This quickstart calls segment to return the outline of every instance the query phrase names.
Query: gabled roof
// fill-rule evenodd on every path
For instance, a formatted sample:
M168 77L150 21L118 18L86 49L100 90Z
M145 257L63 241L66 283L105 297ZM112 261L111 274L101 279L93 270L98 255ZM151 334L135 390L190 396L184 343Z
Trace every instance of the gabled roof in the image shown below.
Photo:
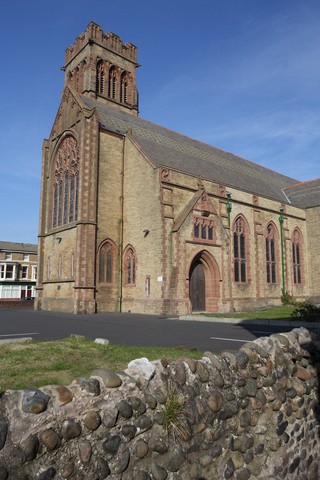
M289 199L292 203L303 208L308 208L318 206L320 206L320 178L310 181L298 183L290 186L285 189L285 192Z
M26 253L37 254L38 248L38 244L18 243L12 242L0 241L0 251L11 252L17 252Z
M224 185L276 200L288 204L288 198L284 192L284 190L298 181L237 156L150 122L138 117L119 111L115 108L101 103L81 95L82 102L89 108L95 108L102 128L112 132L124 135L130 130L132 137L140 146L155 167L164 166L197 176ZM295 203L293 198L291 203Z

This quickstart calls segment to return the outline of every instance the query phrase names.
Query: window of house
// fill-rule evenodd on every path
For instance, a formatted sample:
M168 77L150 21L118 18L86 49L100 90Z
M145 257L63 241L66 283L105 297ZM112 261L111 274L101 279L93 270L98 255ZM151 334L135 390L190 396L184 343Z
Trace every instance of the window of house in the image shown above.
M133 247L129 246L126 250L124 256L124 280L127 285L135 285L136 277L136 256Z
M10 260L8 261L12 260L12 253L5 253L5 260Z
M214 240L214 220L206 217L194 216L193 219L193 237L195 241L209 241L213 242Z
M299 231L296 229L293 234L292 249L293 272L293 276L294 284L301 284L302 282L302 278L301 257L301 240Z
M104 92L104 65L103 60L99 60L97 64L96 75L96 93L99 94L103 94Z
M11 264L6 264L1 266L1 278L4 279L8 280L13 279L11 280L15 279L16 273L16 266Z
M276 275L276 266L277 268L276 259L276 253L275 249L276 241L276 232L274 226L270 223L267 227L267 232L265 240L266 250L266 269L267 283L276 283L277 280Z
M37 268L38 267L34 266L32 268L32 280L36 280L37 278Z
M234 281L237 282L242 283L246 282L247 276L246 248L246 233L244 221L240 216L235 221L234 225L233 234L233 242L234 264Z
M27 279L28 277L28 267L26 266L22 266L22 279Z
M23 254L23 261L29 261L29 254Z
M110 284L115 282L116 273L116 269L117 249L113 242L109 241L104 243L100 249L99 254L99 283L105 283Z
M52 223L53 227L60 226L78 220L78 206L79 176L79 152L76 141L73 137L69 136L62 141L55 156L54 168L53 187L53 196Z

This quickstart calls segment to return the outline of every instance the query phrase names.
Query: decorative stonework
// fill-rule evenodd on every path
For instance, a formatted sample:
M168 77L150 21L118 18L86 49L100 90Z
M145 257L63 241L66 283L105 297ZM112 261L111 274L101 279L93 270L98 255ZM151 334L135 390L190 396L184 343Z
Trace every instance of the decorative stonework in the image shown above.
M225 197L226 195L226 187L222 185L219 185L219 192L221 196Z
M272 480L294 479L317 480L320 472L318 431L319 427L319 338L302 327L288 333L271 335L245 344L236 352L224 352L219 356L207 351L200 360L193 360L186 357L170 362L166 360L151 362L144 358L131 362L124 372L117 374L103 368L96 369L90 378L79 378L67 387L49 386L34 390L4 392L1 399L0 442L0 479L72 479L101 480L106 478L121 480L193 480L197 479Z
M162 168L160 172L160 177L161 181L167 182L170 181L170 170L166 168Z

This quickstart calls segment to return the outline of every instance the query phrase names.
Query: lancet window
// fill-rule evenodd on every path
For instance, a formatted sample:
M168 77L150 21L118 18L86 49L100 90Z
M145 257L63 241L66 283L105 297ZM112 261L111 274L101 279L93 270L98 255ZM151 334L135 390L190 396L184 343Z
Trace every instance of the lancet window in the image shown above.
M277 267L276 254L276 250L277 236L275 228L272 223L269 223L267 227L265 240L266 250L266 269L267 283L276 283L277 279L276 271Z
M292 246L292 250L293 272L293 276L294 284L301 284L302 282L302 262L301 253L302 255L301 248L301 235L298 229L295 229L293 235Z
M247 243L245 223L242 217L238 217L234 222L233 235L233 243L234 265L234 281L236 282L243 283L247 281Z
M128 285L135 285L136 279L136 255L134 250L132 246L128 246L125 251L124 256L124 283Z

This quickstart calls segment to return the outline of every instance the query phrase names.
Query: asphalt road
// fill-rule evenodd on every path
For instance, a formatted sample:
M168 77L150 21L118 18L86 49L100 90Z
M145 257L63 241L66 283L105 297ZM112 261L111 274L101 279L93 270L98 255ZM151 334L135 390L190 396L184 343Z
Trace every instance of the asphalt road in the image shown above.
M0 340L29 337L35 340L54 340L68 337L72 334L83 335L89 339L106 338L113 344L145 346L175 346L196 348L203 352L210 351L217 353L226 350L238 350L242 344L261 336L267 336L276 332L290 331L293 327L287 326L270 326L257 323L253 325L241 324L219 323L207 321L188 321L158 316L129 313L101 313L93 315L77 315L53 312L41 312L30 309L0 309Z

